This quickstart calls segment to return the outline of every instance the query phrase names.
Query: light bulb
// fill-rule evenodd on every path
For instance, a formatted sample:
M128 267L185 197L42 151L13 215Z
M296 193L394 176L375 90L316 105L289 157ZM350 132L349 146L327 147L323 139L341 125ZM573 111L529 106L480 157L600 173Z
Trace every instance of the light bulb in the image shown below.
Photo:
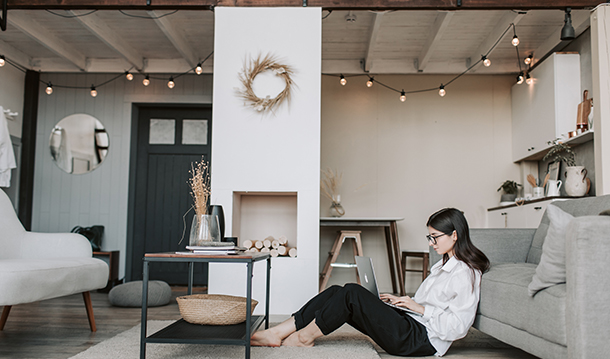
M483 63L485 67L489 67L491 64L491 60L489 58L483 57Z
M524 59L524 63L527 65L530 65L533 59L533 55L531 53L529 56Z
M340 84L344 86L345 86L347 82L346 78L342 75L340 75Z
M53 92L52 84L49 82L45 91L47 95L51 95Z
M513 46L518 46L520 42L519 37L518 39L517 35L514 35L513 40L512 38L512 42L511 40Z
M0 55L0 67L1 67L5 66L6 60L5 61L5 57L4 55Z
M517 77L517 84L522 84L524 81L524 77L522 71Z
M171 89L173 89L175 85L174 80L173 82L173 77L170 77L169 82L168 80L167 86Z
M446 90L445 90L443 85L441 85L439 89L439 94L442 98L443 97L446 95Z
M406 95L404 90L401 91L400 100L401 102L405 102L406 100Z
M203 69L202 68L201 63L198 63L195 69L195 73L198 75L201 75L203 73Z
M369 88L373 86L373 80L374 82L373 78L371 78L366 82L366 86L369 87Z
M129 73L131 72L126 71L126 78L128 81L132 81L134 77L133 74Z
M526 80L525 81L527 85L531 85L533 82L533 78L530 77L529 72L526 76Z
M94 85L91 86L91 91L90 93L92 97L96 97L98 94Z
M150 83L149 75L146 75L145 79L143 80L143 84L144 86L148 86Z

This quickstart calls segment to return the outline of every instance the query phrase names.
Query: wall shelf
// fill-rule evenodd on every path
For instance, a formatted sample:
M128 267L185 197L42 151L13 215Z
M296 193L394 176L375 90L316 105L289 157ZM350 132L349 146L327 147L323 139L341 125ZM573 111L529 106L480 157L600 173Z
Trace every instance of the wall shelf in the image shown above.
M562 142L571 146L579 145L587 142L593 140L594 132L595 131L591 130L578 135L568 139ZM525 161L540 161L550 150L552 146L548 145L547 147L529 156L516 162Z

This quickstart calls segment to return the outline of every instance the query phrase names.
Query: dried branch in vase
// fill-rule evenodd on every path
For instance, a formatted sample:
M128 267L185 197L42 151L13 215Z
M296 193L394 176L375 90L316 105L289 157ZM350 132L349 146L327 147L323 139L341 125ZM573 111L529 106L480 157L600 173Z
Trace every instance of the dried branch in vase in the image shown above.
M194 201L194 207L196 215L198 216L207 214L208 205L207 204L211 192L210 185L209 166L207 161L202 158L202 160L194 165L192 165L191 173L191 177L188 181L191 188L191 195Z
M322 170L323 177L321 181L321 190L323 195L328 198L331 202L336 203L340 203L339 189L341 185L342 181L342 173L340 173L336 170L334 171L328 167L326 170Z

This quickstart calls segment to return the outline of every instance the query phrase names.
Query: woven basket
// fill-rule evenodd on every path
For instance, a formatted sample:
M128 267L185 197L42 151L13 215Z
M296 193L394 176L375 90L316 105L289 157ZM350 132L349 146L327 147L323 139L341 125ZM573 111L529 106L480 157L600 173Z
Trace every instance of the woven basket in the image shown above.
M231 325L241 323L246 320L247 298L225 295L198 294L196 295L181 296L176 298L182 318L189 323L207 325ZM252 313L259 302L253 299L251 301L251 307Z

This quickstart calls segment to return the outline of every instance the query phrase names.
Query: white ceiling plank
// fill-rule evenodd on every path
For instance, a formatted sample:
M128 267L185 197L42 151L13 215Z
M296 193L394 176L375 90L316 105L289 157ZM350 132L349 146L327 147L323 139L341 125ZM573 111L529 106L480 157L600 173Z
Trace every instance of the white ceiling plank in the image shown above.
M471 63L473 64L480 60L482 55L485 55L491 48L505 31L504 37L503 38L510 34L510 38L512 38L513 31L506 31L507 28L512 24L518 25L519 21L527 14L522 14L512 11L507 11L500 21L497 24L492 31L490 31L487 37L479 46L475 52L470 55ZM480 62L475 66L473 67L471 71L475 71L480 66L482 62ZM489 54L490 59L491 61L493 52Z
M177 59L147 59L145 62L146 74L170 74L183 73L191 69L184 59L179 58ZM87 72L104 73L121 73L125 71L126 66L131 65L128 61L122 58L91 58L87 59ZM31 61L33 70L47 72L73 72L76 70L74 66L58 58L35 58ZM203 74L213 74L213 69L212 62L208 63L202 64Z
M199 60L192 47L168 17L158 18L162 14L155 11L148 11L149 15L154 18L156 23L180 54L187 62L191 68L195 67L198 64Z
M0 54L3 55L8 59L26 68L31 69L32 67L32 58L27 55L21 51L1 40L0 41Z
M373 58L373 53L379 31L384 13L375 13L373 20L373 25L372 23L366 54L364 61L365 71L369 72L372 66Z
M453 16L454 12L440 12L437 16L427 39L426 43L422 49L418 57L418 69L421 73L426 69L427 64L438 45L439 41L450 22Z
M534 51L534 62L531 64L532 66L542 58L544 57L558 45L562 42L561 39L561 32L563 25L559 27ZM577 37L589 27L590 21L590 11L582 11L580 12L572 12L571 16L572 18L572 24L575 30L575 34Z
M415 74L419 73L415 67L405 59L376 59L371 69L370 74ZM345 75L364 74L363 70L358 60L322 60L322 74L343 74ZM448 80L464 71L464 63L462 58L457 58L450 61L440 61L430 60L426 68L426 74L440 74L447 75ZM514 58L503 60L494 61L494 66L482 69L476 74L507 74L514 73ZM362 81L367 81L364 76Z
M80 23L109 47L115 51L138 70L144 70L144 58L126 42L119 33L112 29L102 20L95 14L91 14L86 16L77 16L91 12L88 10L73 10L68 12L79 17L75 17Z
M86 71L86 56L84 55L71 45L65 42L53 34L47 29L40 25L24 12L20 11L13 11L8 18L8 22L13 26L59 56L73 64L81 71Z

